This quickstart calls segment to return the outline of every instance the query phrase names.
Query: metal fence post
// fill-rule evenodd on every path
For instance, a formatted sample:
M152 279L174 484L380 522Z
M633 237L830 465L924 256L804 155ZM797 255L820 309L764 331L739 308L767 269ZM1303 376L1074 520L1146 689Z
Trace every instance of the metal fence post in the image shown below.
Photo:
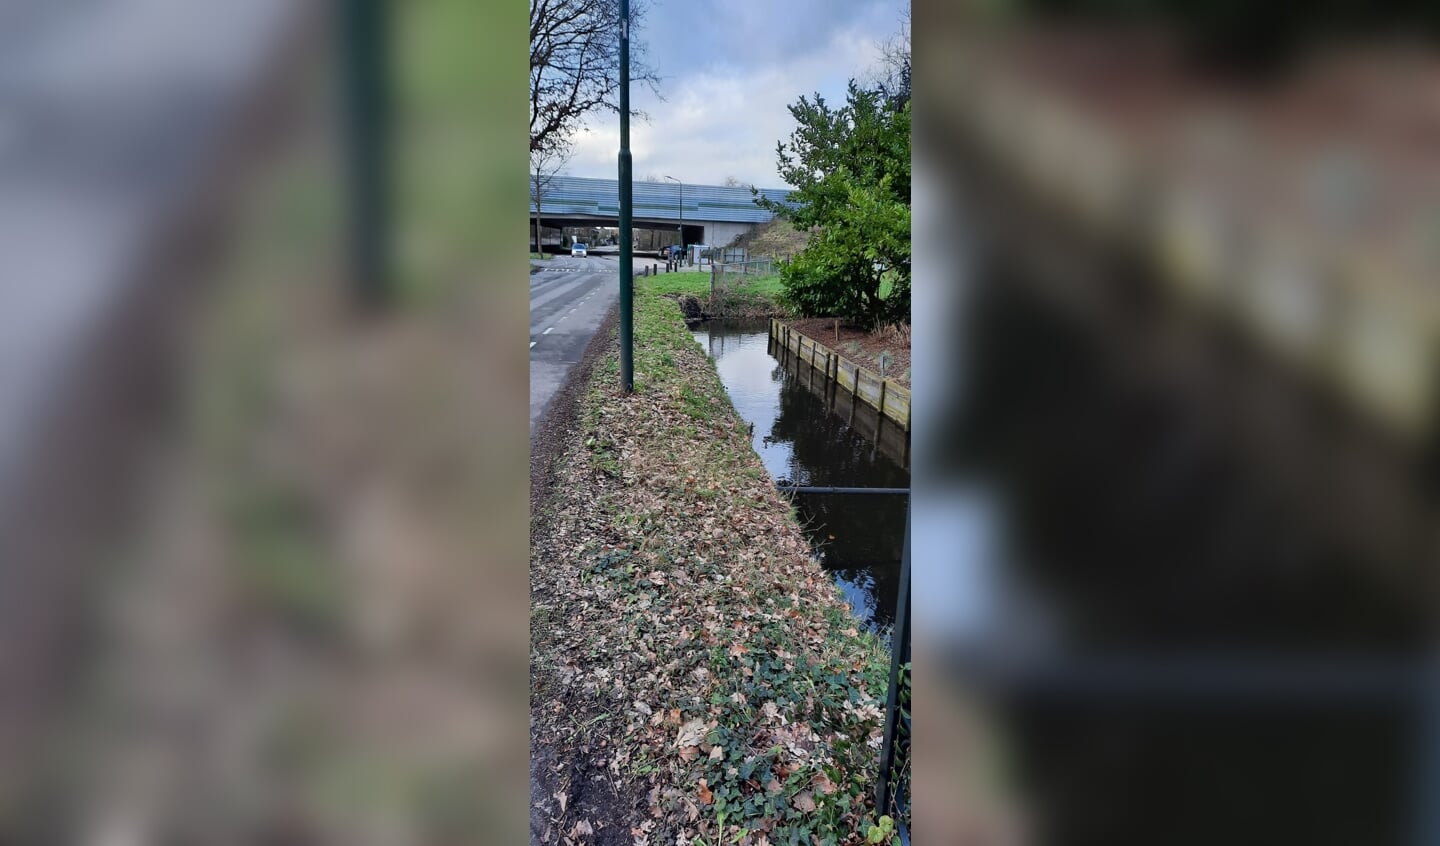
M1440 796L1440 664L1433 655L1423 666L1417 705L1417 720L1420 728L1419 761L1413 801L1414 813L1411 840L1416 846L1434 846L1440 842Z
M909 718L902 714L898 694L898 683L901 666L910 662L910 538L911 508L907 502L907 513L896 614L891 636L891 661L886 706L886 724L884 730L876 797L877 816L891 813L891 771L894 764L897 745L902 745L904 753L908 754ZM903 796L904 783L896 784L896 796ZM906 733L904 740L899 736L902 730Z

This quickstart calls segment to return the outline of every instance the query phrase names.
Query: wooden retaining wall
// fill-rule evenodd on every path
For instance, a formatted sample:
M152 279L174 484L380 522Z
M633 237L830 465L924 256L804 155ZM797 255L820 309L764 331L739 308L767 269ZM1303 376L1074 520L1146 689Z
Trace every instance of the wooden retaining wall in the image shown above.
M1240 200L1218 196L1201 184L1151 168L1125 136L1062 100L1008 76L968 71L954 75L965 94L950 99L941 119L953 136L978 147L1019 185L1098 234L1121 241L1154 258L1160 282L1179 299L1202 311L1237 321L1263 346L1331 388L1386 429L1422 446L1440 436L1440 295L1413 272L1407 274L1365 244L1336 242L1322 233L1298 231L1282 216L1250 210Z
M779 320L770 319L770 337L782 352L782 358L795 360L823 373L825 379L834 383L900 426L903 432L910 432L911 391L890 379L883 379L877 374L851 361Z

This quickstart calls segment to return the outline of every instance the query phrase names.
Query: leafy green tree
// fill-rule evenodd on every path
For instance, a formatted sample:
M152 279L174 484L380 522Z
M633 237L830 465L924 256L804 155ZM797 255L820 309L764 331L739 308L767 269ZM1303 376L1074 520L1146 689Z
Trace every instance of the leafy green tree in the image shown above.
M911 110L908 100L900 102L878 89L861 87L851 80L844 106L833 108L818 93L813 100L803 96L789 108L798 125L788 141L776 144L780 176L796 189L785 204L756 195L756 203L789 220L797 229L812 233L807 248L780 269L785 299L804 316L841 316L866 326L909 321L911 262L910 224L911 186L910 140Z

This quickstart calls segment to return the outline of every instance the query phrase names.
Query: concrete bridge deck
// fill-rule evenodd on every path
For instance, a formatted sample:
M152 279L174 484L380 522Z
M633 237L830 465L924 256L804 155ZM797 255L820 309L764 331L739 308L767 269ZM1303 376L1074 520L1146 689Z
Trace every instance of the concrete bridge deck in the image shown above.
M759 224L770 221L775 214L757 205L750 188L667 182L637 182L632 187L633 221L636 228L673 229L683 226L685 243L725 244ZM541 221L546 227L618 226L619 202L618 179L563 176L554 176L541 194ZM760 196L779 202L786 202L791 192L785 189L760 189ZM533 179L529 214L533 222L536 211Z

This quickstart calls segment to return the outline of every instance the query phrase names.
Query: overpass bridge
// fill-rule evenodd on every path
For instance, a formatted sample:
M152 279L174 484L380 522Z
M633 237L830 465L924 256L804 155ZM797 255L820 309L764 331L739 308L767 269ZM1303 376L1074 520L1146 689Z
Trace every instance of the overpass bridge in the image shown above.
M732 187L670 182L649 182L635 181L632 190L633 227L673 231L683 227L683 242L723 245L757 225L771 220L775 214L756 205L750 187ZM548 227L579 227L618 226L619 202L618 179L554 176L541 195L541 223ZM761 189L760 195L784 203L792 192L786 189ZM529 215L533 223L536 209L532 179Z

